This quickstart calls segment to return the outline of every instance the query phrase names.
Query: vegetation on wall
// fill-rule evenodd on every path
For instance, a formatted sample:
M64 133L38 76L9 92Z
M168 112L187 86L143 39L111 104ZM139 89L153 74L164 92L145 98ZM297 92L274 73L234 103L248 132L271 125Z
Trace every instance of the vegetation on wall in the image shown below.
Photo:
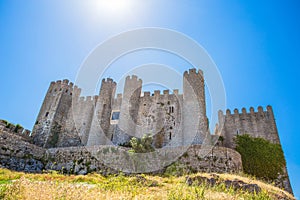
M235 138L236 144L236 150L240 153L242 157L243 169L245 173L256 176L256 177L261 178L268 180L275 180L278 176L278 175L283 173L283 169L285 166L285 161L283 152L281 146L278 144L274 144L262 138L255 138L246 134L244 135L237 135L236 140Z

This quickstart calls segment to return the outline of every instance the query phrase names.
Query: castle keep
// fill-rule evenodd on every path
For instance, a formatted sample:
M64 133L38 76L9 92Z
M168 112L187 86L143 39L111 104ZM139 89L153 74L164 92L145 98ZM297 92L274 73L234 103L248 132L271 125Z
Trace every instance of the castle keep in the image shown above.
M208 122L206 114L206 108L203 72L201 70L191 69L183 74L183 93L179 94L177 89L170 91L165 89L162 93L157 90L152 94L149 92L142 92L142 80L134 75L126 77L123 95L118 93L115 98L116 84L111 78L103 79L100 90L99 95L84 97L80 97L81 89L66 80L51 83L32 131L33 140L36 145L46 148L76 146L111 145L123 145L128 143L132 136L141 138L145 134L152 134L154 138L153 144L157 149L166 146L180 146L192 144L202 144L204 139L211 136L208 129ZM247 133L255 137L262 137L274 143L279 143L279 139L272 109L269 105L265 111L260 106L256 112L251 107L248 113L244 107L240 113L236 108L232 114L229 109L224 113L219 110L219 124L221 125L216 127L216 133L223 136L224 140L224 146L230 148L234 147L233 139L235 135Z

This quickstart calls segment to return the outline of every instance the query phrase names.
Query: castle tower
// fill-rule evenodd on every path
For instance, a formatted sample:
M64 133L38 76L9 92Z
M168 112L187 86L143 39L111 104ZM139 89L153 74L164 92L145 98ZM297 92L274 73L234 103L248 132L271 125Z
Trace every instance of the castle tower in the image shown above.
M106 79L108 80L103 79L102 82L100 91L99 96L97 100L90 130L89 137L87 143L88 146L94 145L98 145L111 144L112 136L109 132L110 124L110 120L112 109L116 88L116 82L109 78Z
M70 119L72 109L71 108L72 103L73 87L73 83L71 83L67 80L62 80L64 81L51 82L50 86L47 92L32 132L33 141L36 145L47 148L62 146L62 137L63 133L71 131L70 129L74 129L74 126L72 124L72 119ZM77 139L74 145L79 145ZM64 144L68 146L73 144Z
M183 118L182 137L183 145L196 144L202 144L207 134L208 128L208 123L206 113L205 93L203 72L200 69L197 73L196 69L190 69L189 72L185 71L183 79Z
M274 116L273 111L271 106L267 106L266 112L262 109L264 108L260 106L257 108L257 112L255 112L253 107L250 108L250 112L247 112L245 108L242 109L242 113L237 110L239 109L235 109L233 115L229 109L224 116L221 110L219 113L219 123L225 123L221 134L225 138L224 143L225 147L231 148L235 147L234 141L234 137L237 135L247 134L253 137L260 137L270 141L270 142L280 144L278 133Z
M115 133L113 140L113 141L117 141L118 144L124 143L128 142L131 136L136 136L135 127L136 129L137 118L139 110L140 99L142 86L142 80L137 77L138 76L132 75L132 77L128 76L126 78L125 82L123 95L120 112L120 118Z

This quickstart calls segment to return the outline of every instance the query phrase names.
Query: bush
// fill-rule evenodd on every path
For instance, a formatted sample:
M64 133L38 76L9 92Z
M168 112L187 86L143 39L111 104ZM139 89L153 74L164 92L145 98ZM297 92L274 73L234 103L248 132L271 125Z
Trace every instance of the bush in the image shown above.
M130 143L132 147L133 152L138 153L143 153L150 152L154 151L154 148L152 146L153 139L151 135L149 134L145 134L141 139L133 137L130 141Z
M248 135L237 135L236 140L235 138L236 144L236 150L241 154L244 172L251 175L268 180L272 180L277 179L278 175L282 173L285 166L285 161L283 152L281 146L278 144L274 144L262 138L255 138Z

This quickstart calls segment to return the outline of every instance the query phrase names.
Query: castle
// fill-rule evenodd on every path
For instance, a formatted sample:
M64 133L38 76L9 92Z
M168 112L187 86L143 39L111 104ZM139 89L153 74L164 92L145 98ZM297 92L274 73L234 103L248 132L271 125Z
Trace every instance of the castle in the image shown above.
M116 83L111 79L103 79L99 95L96 96L80 97L81 89L66 80L51 83L41 108L32 132L33 141L37 145L46 148L77 146L110 145L122 145L128 143L132 136L141 137L145 134L152 134L154 138L153 145L157 148L161 148L165 146L179 146L193 144L202 144L207 137L211 137L208 127L208 120L206 114L206 108L204 82L203 72L201 70L191 69L183 74L183 94L179 94L177 89L173 90L171 94L169 90L164 90L162 94L158 89L152 94L149 92L142 92L142 80L134 75L126 77L123 95L119 93L115 99ZM280 143L272 108L269 105L265 111L260 106L255 113L254 108L250 108L250 113L243 108L241 114L236 108L232 114L228 109L225 114L219 110L219 124L216 128L216 134L223 136L224 140L224 146L230 148L234 147L233 139L235 135L247 133L255 137L262 137L274 143Z
M175 161L185 166L190 170L196 172L236 173L242 171L242 161L241 156L235 149L234 136L241 134L248 134L254 137L260 137L280 145L279 137L273 112L270 105L265 110L259 106L256 112L252 107L248 112L244 107L240 112L236 109L232 112L228 110L218 112L218 123L215 128L215 134L210 134L206 110L204 76L201 70L191 69L184 72L182 81L183 85L183 94L176 89L171 92L167 89L162 92L155 90L153 94L149 92L142 92L142 80L134 75L126 77L123 94L115 95L116 83L111 78L103 79L99 94L95 96L81 97L81 89L67 80L52 82L47 92L33 129L31 133L19 126L15 126L0 119L0 166L19 171L34 172L40 172L44 170L57 170L66 173L85 174L95 171L103 173L116 173L120 170L126 172L141 173L164 169ZM129 156L125 147L133 136L140 138L146 134L151 134L153 138L153 146L159 154L164 156L163 159L151 156L146 158L147 163ZM287 172L285 167L283 174L279 174L275 184L280 187L292 193L292 191ZM177 159L167 163L174 152L181 155ZM224 142L214 145L220 135ZM126 151L119 151L123 147ZM205 155L201 154L204 148Z

